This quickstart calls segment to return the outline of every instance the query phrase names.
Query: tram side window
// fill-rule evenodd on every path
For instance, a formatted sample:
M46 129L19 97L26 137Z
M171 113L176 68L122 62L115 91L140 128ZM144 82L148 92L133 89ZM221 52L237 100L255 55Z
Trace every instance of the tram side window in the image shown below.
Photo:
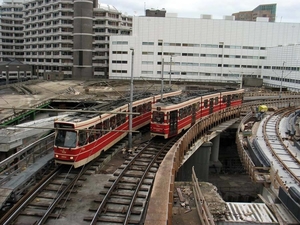
M208 106L208 100L206 100L208 99L204 100L204 107L207 108Z
M200 108L200 102L197 102L196 107L197 112Z
M192 106L188 106L187 109L187 116L190 115L191 115L192 111Z
M137 108L137 112L141 114L140 115L136 115L139 116L143 114L143 105L138 105Z
M146 103L146 112L150 112L151 110L151 102L147 102L149 103Z
M79 133L79 138L78 145L81 146L85 145L87 142L87 135L86 130L80 130Z
M102 135L102 123L100 123L96 124L96 128L95 126L96 132L96 139L100 138Z
M90 127L89 128L89 132L88 139L90 143L94 141L95 139L95 134L94 127L92 126Z
M179 119L183 119L184 117L184 109L180 109L179 112Z
M135 112L133 113L137 112L137 108L135 107L133 107L132 110L132 112ZM137 115L134 114L132 117L135 118Z
M103 124L103 134L105 134L109 132L109 127L110 129L109 124L109 120L108 119L104 121Z
M215 105L218 105L219 103L219 98L217 97L215 97Z
M162 112L154 111L153 114L153 122L159 123L163 123L164 121L164 113Z
M225 103L227 102L227 96L223 96L222 102Z
M122 120L121 116L123 116L121 114L117 114L116 117L116 125L117 127L121 125L122 124Z
M239 95L238 94L234 94L233 96L232 94L232 99L234 100L238 100L239 99Z
M114 116L113 115L110 119L110 130L111 130L115 129L116 125L116 117Z
M122 123L125 123L126 121L126 116L127 115L123 114L122 113L121 118Z

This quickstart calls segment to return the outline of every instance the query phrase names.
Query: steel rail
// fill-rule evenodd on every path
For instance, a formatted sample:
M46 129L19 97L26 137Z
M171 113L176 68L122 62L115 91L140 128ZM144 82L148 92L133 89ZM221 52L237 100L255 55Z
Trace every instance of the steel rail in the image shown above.
M272 144L268 139L267 136L267 125L268 123L271 119L272 118L277 115L279 116L281 113L281 117L280 118L286 113L290 113L291 110L287 111L289 112L285 112L286 110L286 108L282 108L284 109L277 110L273 115L266 119L266 120L263 125L263 127L264 139L268 146L271 151L276 158L281 164L288 173L299 183L300 183L300 178L292 171L289 168L278 155L276 151L273 149ZM282 144L282 139L278 137L280 136L279 133L278 129L280 121L280 119L277 119L276 124L275 123L277 137L281 142L281 148L282 146L284 150L290 154L289 156L299 165L299 161L295 159L294 155L289 153L291 152L287 150L287 148L283 142ZM294 109L293 110L294 112Z
M177 135L169 140L165 145L160 148L160 149L149 163L142 176L131 199L130 203L128 207L126 216L124 221L123 224L127 225L129 222L129 218L131 214L132 209L140 188L142 185L145 178L147 174L150 170L152 166L157 159L161 154L170 144L179 139L182 135Z

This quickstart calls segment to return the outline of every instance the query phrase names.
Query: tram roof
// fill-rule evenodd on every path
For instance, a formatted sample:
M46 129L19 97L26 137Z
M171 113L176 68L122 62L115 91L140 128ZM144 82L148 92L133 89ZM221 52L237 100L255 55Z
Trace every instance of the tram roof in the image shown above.
M182 103L198 97L206 96L218 93L232 91L235 89L208 89L206 90L193 90L183 91L181 95L177 96L168 97L163 99L163 101L161 101L156 104L157 106L161 106L174 105Z

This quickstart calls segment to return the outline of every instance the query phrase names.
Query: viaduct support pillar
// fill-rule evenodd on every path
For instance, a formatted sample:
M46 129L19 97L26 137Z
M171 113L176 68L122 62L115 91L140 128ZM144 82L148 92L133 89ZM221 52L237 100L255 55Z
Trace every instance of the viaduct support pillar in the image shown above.
M222 167L222 163L219 160L219 156L220 138L220 133L213 139L212 140L212 145L213 143L212 149L212 153L210 159L210 166L209 166L212 170L212 172L216 173L220 173Z
M210 156L211 152L212 142L207 142L203 144L199 148L180 168L177 174L176 181L191 181L192 168L194 165L194 169L196 174L199 181L208 181L209 170Z

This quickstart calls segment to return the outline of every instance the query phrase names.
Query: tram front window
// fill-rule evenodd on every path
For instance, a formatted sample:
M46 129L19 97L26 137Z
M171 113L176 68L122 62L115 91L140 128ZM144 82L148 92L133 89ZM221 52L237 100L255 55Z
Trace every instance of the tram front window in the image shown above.
M154 111L153 114L153 122L159 123L163 123L164 121L164 113L162 112Z
M58 130L57 133L55 141L55 145L59 147L74 148L76 147L77 136L75 131Z

